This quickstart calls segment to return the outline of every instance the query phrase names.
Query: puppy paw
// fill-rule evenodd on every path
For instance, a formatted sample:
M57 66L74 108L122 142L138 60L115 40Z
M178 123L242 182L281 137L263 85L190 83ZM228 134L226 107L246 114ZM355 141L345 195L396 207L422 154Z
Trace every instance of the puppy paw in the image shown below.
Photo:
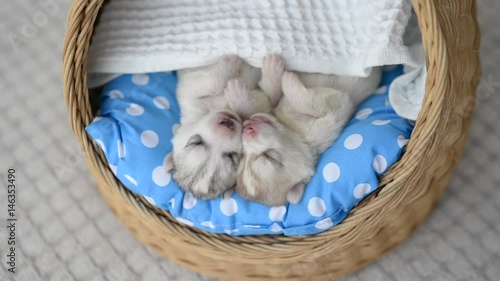
M227 77L231 77L235 75L239 72L242 62L241 58L235 55L225 55L219 63L218 67L220 72L221 72L220 75Z
M301 82L298 77L294 73L290 72L286 72L283 74L282 81L282 86L284 94L286 95L297 92L297 91L301 91L305 88Z
M285 71L285 64L281 56L274 54L268 54L263 58L262 73L261 79L258 84L259 86L269 98L271 107L275 107L282 95L282 77Z
M238 79L232 79L227 82L226 88L225 86L224 93L227 99L230 100L241 100L245 98L248 94L248 88L247 86L242 80Z
M268 76L274 79L279 80L281 79L283 74L285 70L285 65L284 61L281 57L281 56L274 54L269 54L264 57L262 69L263 75Z

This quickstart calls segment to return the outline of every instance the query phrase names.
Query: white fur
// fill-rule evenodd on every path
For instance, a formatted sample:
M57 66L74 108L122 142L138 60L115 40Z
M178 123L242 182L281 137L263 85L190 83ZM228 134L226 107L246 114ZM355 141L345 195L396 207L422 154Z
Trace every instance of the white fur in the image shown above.
M306 88L295 74L288 72L283 77L283 87L284 95L280 102L274 111L275 116L287 127L303 137L308 145L310 145L315 154L320 154L329 147L338 136L349 119L354 109L353 103L351 98L347 93L339 91L333 88L320 87L310 88Z
M237 56L226 56L218 64L207 67L182 70L178 71L178 80L177 97L181 110L181 125L172 141L173 147L172 155L166 158L166 166L168 170L173 170L173 177L182 188L197 197L212 199L232 188L236 183L236 174L242 149L241 138L241 119L245 119L257 112L270 112L281 96L281 75L284 71L282 61L271 55L264 58L264 66L262 73L257 69L245 64ZM195 145L189 144L198 139L202 139L204 143ZM281 74L279 71L281 65Z
M280 205L288 202L298 203L301 199L305 187L314 173L317 157L329 147L338 136L352 114L355 106L375 90L380 80L380 69L375 69L374 73L368 78L339 77L334 75L312 74L299 74L299 76L289 72L283 75L282 83L283 97L273 112L275 116L259 114L252 117L245 125L243 132L243 143L244 157L240 166L236 191L244 197L269 205Z
M243 133L244 156L240 165L236 190L243 197L268 205L277 205L286 204L288 197L297 202L301 198L297 198L292 194L288 194L290 190L295 190L302 194L301 188L292 189L296 186L305 186L314 172L314 167L309 164L314 162L313 153L303 137L283 126L274 116L267 114L257 114L247 121Z

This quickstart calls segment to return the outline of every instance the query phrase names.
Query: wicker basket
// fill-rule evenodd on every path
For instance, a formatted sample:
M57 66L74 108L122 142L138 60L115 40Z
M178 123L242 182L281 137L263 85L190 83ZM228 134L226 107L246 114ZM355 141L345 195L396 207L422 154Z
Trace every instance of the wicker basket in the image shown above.
M151 247L165 257L187 268L218 278L240 280L310 280L334 278L356 271L384 255L402 243L429 215L446 186L463 150L475 103L475 92L480 76L480 66L478 52L480 37L476 17L476 4L474 0L412 0L418 17L427 56L428 73L425 100L406 152L398 163L385 173L381 181L379 190L356 207L342 223L323 233L304 237L266 236L235 237L208 233L180 224L165 211L155 208L126 189L114 176L107 164L105 157L84 129L93 119L86 79L87 53L95 22L104 0L75 0L70 13L64 48L64 92L73 130L85 153L86 159L103 197L114 213L138 239Z

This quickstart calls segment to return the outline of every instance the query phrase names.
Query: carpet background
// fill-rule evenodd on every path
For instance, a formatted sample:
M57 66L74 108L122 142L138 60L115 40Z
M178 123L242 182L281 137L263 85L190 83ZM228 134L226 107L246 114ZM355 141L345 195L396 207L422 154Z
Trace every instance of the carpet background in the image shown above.
M4 226L0 231L0 280L39 281L149 281L158 280L187 281L212 280L207 277L185 270L162 258L134 239L112 214L100 197L71 131L62 94L61 68L62 43L70 1L66 0L4 1L0 13L0 180L0 221L4 224L7 214L7 187L6 176L8 168L16 167L18 203L16 212L19 219L17 229L17 273L14 277L6 271L7 230ZM391 254L360 272L342 279L346 281L419 280L453 281L463 280L494 281L500 278L500 131L500 64L500 29L496 28L500 11L500 0L480 0L478 4L482 36L481 54L483 67L483 76L478 93L478 107L465 155L439 205L428 221L401 247Z

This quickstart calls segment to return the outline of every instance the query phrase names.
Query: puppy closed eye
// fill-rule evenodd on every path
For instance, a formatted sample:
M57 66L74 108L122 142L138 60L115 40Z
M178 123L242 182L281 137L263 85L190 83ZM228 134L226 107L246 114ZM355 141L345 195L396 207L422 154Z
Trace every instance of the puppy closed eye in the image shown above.
M228 152L230 153L225 153L224 152L223 157L229 160L233 166L237 166L239 162L240 159L238 153L234 152Z
M268 149L270 150L265 151L262 155L264 158L274 164L282 166L280 165L282 165L281 160L282 162L281 155L278 151L277 151L273 149Z
M205 145L205 143L202 137L198 134L194 135L188 140L186 147L194 147L202 145Z

